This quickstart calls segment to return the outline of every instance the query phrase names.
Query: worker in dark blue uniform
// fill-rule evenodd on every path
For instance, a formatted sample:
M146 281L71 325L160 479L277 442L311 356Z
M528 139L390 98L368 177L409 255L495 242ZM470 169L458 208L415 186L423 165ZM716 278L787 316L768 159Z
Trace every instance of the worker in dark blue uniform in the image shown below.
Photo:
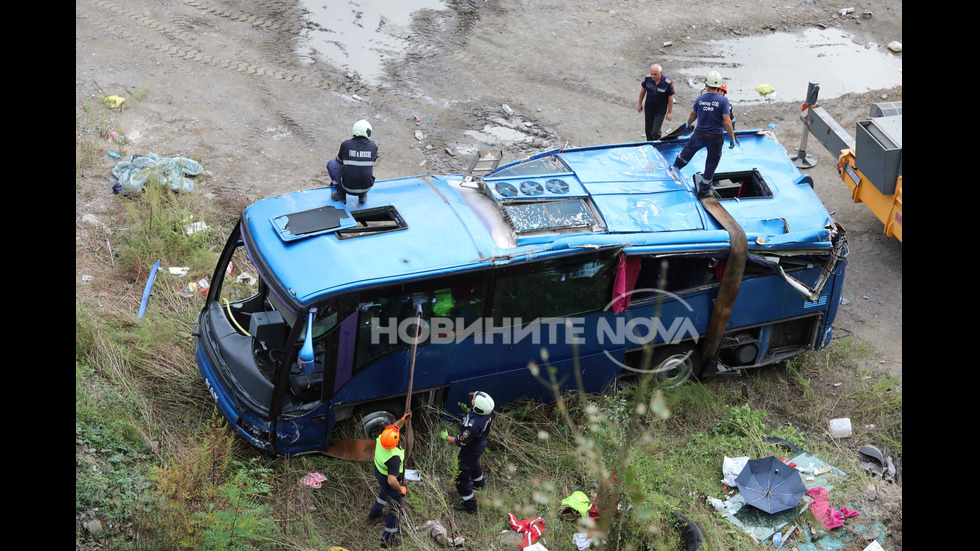
M381 547L394 547L400 543L399 532L399 518L401 514L403 496L408 492L404 483L404 469L405 451L400 445L400 431L410 414L406 414L399 420L385 428L376 440L374 460L374 473L379 486L379 493L368 514L369 520L385 517L385 525L381 538Z
M458 459L458 472L455 482L456 489L463 500L453 506L454 510L474 513L477 509L477 503L474 493L474 489L481 489L487 485L480 461L481 456L486 446L493 415L494 402L487 393L480 391L471 394L472 411L464 416L460 432L457 436L449 436L445 429L440 434L441 439L459 446Z
M638 112L645 112L645 134L647 141L659 140L662 136L661 131L664 120L671 121L672 116L674 89L671 79L662 74L662 67L658 64L653 64L650 69L650 76L645 78L642 83L638 103Z
M373 130L371 125L365 120L360 120L353 125L352 132L353 136L341 144L338 156L328 162L327 167L331 180L331 185L336 190L331 194L334 201L346 202L347 194L359 196L359 204L365 204L368 190L374 185L375 179L373 172L374 167L378 158L378 147L370 138Z
M673 165L678 171L687 165L696 153L703 148L707 148L707 157L703 173L697 174L697 197L704 197L710 194L714 172L720 162L725 132L731 137L730 149L737 143L730 115L730 103L724 95L718 93L723 83L721 74L716 71L710 71L707 76L707 91L696 99L686 126L697 120L697 125L688 142L675 159Z

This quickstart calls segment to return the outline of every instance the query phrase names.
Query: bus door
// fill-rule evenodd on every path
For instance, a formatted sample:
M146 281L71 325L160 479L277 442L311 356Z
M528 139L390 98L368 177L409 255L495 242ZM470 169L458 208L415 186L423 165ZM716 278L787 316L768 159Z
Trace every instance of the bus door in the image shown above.
M357 320L356 301L349 297L332 300L316 309L312 326L307 323L296 323L300 328L288 370L280 364L276 385L273 412L277 436L276 451L290 455L321 452L330 446L330 438L334 424L333 398L337 390L351 378ZM305 365L296 359L307 337L312 338L314 358L313 366Z

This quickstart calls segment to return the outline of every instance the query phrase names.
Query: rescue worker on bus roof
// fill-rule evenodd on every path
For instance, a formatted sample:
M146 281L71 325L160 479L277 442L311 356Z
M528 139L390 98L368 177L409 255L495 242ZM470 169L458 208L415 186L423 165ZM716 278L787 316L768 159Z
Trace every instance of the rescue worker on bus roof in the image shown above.
M464 416L459 435L449 436L447 429L441 431L440 438L459 447L458 458L458 472L455 482L456 489L463 500L453 506L454 510L474 513L477 509L477 502L473 491L486 487L486 480L479 460L485 448L493 417L494 401L486 392L478 391L470 394L472 411Z
M335 190L331 196L334 201L346 202L346 197L348 193L359 197L359 204L365 203L368 191L374 184L375 180L373 169L378 158L378 148L375 142L370 139L373 131L371 124L365 120L359 120L352 126L352 137L341 144L338 155L327 163L327 167L331 180L331 186Z
M400 445L400 429L412 414L406 413L402 418L385 428L376 440L374 459L374 473L379 486L379 493L368 514L368 520L378 519L385 515L385 524L380 542L382 547L393 547L400 544L399 531L399 518L401 513L403 496L408 492L404 483L404 473L405 451Z
M697 174L696 196L700 198L710 196L713 183L713 175L721 159L725 133L731 138L729 149L733 148L738 141L735 136L730 114L730 102L724 94L719 93L723 84L722 74L713 70L706 75L707 92L696 99L685 127L689 128L696 119L697 125L688 142L675 158L672 166L678 173L689 163L700 149L705 148L707 153L704 172Z

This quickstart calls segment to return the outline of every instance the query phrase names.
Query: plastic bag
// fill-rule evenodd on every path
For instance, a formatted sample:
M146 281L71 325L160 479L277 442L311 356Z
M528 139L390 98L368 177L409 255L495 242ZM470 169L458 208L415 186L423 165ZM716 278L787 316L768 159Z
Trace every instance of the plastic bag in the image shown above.
M735 480L747 463L750 457L744 457L730 458L726 456L723 461L723 477L722 482L727 485L732 487L736 486Z

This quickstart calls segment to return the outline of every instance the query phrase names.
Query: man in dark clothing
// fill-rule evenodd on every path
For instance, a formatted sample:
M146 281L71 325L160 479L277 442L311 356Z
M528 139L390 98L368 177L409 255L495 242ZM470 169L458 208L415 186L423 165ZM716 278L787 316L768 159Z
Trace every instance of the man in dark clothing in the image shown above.
M370 138L372 131L371 125L365 120L361 120L353 125L352 133L353 137L343 142L336 158L329 161L327 167L331 180L331 186L335 188L331 198L336 201L345 202L347 193L358 196L360 204L365 204L368 190L373 186L375 180L373 169L378 157L378 147Z
M459 446L458 459L458 472L455 482L456 489L463 500L453 506L455 510L473 513L477 510L477 503L473 490L485 487L486 483L480 462L480 458L485 448L493 416L494 401L486 392L473 392L471 396L472 411L464 416L460 432L457 436L449 436L448 431L443 430L440 435L441 439Z
M368 514L369 521L385 516L385 525L381 539L381 547L393 547L400 543L398 535L403 496L408 492L404 484L404 467L405 451L400 445L400 429L411 414L407 414L394 424L388 426L376 440L374 463L374 473L379 486L379 493Z
M723 84L721 74L716 71L710 71L707 76L707 92L701 95L695 100L694 107L686 124L688 126L697 119L696 129L685 146L675 159L673 166L678 171L687 165L696 153L702 148L707 148L707 157L703 173L697 175L697 197L709 196L713 180L713 174L721 159L725 132L731 137L730 149L737 143L729 113L731 109L728 99L718 92Z
M661 138L661 130L664 120L672 120L673 97L675 93L671 79L662 74L662 67L658 64L653 64L650 69L650 76L645 78L641 85L641 90L638 103L638 112L645 112L645 133L647 141L655 141Z

